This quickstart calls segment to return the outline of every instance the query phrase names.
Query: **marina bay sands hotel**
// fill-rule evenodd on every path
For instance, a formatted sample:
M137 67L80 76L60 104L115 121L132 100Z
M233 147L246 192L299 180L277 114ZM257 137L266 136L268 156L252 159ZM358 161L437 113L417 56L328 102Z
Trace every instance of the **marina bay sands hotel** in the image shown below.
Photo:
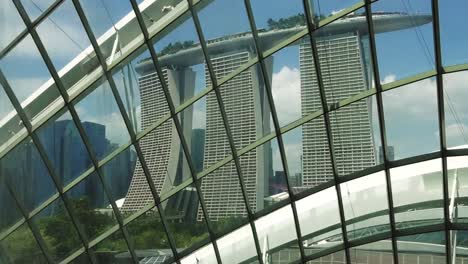
M317 43L325 89L333 90L333 102L338 102L368 89L373 81L365 65L371 62L365 46L367 35L366 16L353 14L327 25L326 34L317 33ZM268 81L263 79L259 68L253 66L220 87L223 103L227 116L232 117L228 120L236 145L246 146L270 131L270 111L265 92L265 81L272 85L273 57L266 60ZM339 174L345 174L375 165L377 157L372 130L371 100L361 100L342 112L339 120L331 119L332 126L340 121L340 137L351 141L338 142L341 149L349 150L336 153ZM141 142L151 175L158 192L164 192L190 177L190 171L181 149L176 130L171 122L167 122L154 133L148 134ZM239 187L236 166L231 162L204 178L201 184L204 200L210 219L215 221L227 217L245 215L243 197ZM311 187L330 180L333 176L328 160L328 142L322 126L309 122L302 126L302 179L296 187ZM200 47L196 44L171 54L161 56L164 76L174 102L182 102L194 95L196 75L190 66L203 63L203 58L195 56L200 53ZM269 141L240 157L242 175L249 202L253 210L262 210L268 191L268 181L271 175L272 150ZM214 72L218 79L225 76L247 62L255 56L251 33L245 33L207 41ZM142 130L158 121L167 108L161 85L151 60L143 60L136 69L141 76L138 81L141 99ZM211 91L206 98L206 125L204 140L203 170L208 168L231 153L215 93ZM310 113L322 107L320 99L310 41L299 41L301 108L302 113ZM431 16L418 16L395 13L378 13L373 16L375 33L405 29L430 22ZM146 185L142 168L138 164L122 210L134 211L144 206L152 197ZM190 107L181 113L179 119L189 147L194 140L191 131L194 120L194 109ZM260 31L259 37L268 43L285 35L303 30L305 26L299 25L291 28ZM211 83L208 68L204 67L207 86ZM203 218L199 209L198 219ZM166 61L171 67L164 66ZM191 153L200 152L192 149Z

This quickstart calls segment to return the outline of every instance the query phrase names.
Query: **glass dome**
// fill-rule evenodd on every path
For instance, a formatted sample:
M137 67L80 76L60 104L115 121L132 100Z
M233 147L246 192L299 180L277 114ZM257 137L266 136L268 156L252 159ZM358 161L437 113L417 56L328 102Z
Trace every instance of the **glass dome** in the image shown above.
M305 263L350 264L463 263L468 260L468 158L468 109L465 102L468 97L468 54L467 3L462 1L412 0L119 0L4 0L0 8L0 263L188 263Z

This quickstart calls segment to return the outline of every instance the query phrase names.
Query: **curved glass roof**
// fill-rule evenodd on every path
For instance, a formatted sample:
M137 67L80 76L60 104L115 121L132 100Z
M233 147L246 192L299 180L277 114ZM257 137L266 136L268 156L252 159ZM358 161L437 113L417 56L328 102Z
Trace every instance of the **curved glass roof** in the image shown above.
M464 263L468 258L468 152L468 110L464 101L468 96L467 4L462 1L411 0L283 0L8 0L0 4L0 264L15 263L350 263Z

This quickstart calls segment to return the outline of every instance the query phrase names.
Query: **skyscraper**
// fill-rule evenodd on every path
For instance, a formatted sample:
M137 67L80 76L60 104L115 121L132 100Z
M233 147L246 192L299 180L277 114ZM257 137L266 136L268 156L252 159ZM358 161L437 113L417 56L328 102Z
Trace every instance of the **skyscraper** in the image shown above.
M265 131L269 131L269 119L270 111L266 102L266 97L262 75L259 68L254 66L243 72L220 87L223 103L236 148L249 145L257 140ZM209 177L203 179L201 187L203 193L208 214L211 220L217 220L221 218L240 216L246 214L242 193L238 181L237 171L233 161L217 170ZM259 210L263 208L264 196L268 194L268 183L269 176L265 174L269 171L271 159L271 149L269 143L267 143L241 156L240 161L245 190L252 210ZM207 94L207 100L204 163L204 169L208 168L216 162L231 154L229 143L218 107L216 93ZM222 78L248 61L254 54L245 49L236 53L221 54L211 59L212 65L217 78ZM267 67L271 71L271 60L268 60ZM209 80L209 73L206 69L207 80ZM202 217L200 210L198 219Z
M189 177L190 173L186 160L182 157L183 153L177 131L171 120L169 120L140 140L140 145L152 180L158 193L165 192ZM140 90L141 106L141 125L143 130L154 124L167 114L169 110L165 96L158 76L153 67L146 67L142 64L136 70L142 75L138 80L138 85ZM195 81L195 73L189 68L176 69L178 70L163 69L164 79L170 91L173 100L177 103L193 96ZM154 200L150 190L141 164L137 162L132 180L123 205L123 211L135 211ZM181 118L181 124L183 129L191 128L192 116L192 111L185 111ZM187 144L191 144L191 137L186 137Z
M326 97L328 104L341 101L367 89L369 81L366 74L365 57L361 43L361 37L358 33L344 34L322 37L316 42L318 51ZM375 165L376 161L372 128L372 122L370 114L371 105L370 100L361 100L335 112L330 117L337 169L339 174L343 175ZM322 120L318 122L310 122L303 125L303 146L302 174L304 186L315 186L334 178L329 159L329 148L324 126ZM310 42L305 40L300 46L301 100L302 113L308 113L321 108L321 99L318 95L318 86Z

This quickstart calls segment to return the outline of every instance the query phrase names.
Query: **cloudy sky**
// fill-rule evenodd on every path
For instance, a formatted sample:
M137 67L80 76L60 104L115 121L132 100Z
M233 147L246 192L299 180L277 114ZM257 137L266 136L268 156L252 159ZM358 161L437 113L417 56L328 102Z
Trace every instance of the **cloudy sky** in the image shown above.
M397 159L437 150L439 146L435 79L427 79L383 94L388 144L394 145ZM381 82L387 83L432 69L434 60L432 24L427 24L417 28L378 34L376 40ZM70 0L68 0L38 27L38 32L56 68L60 69L91 44L88 39ZM282 126L301 117L300 92L299 47L295 45L286 48L273 55L273 68L272 85L276 109ZM27 37L2 60L0 66L21 102L51 78L31 38ZM465 1L440 1L441 32L443 63L449 65L468 62L468 33L465 27L467 20L463 12L468 6ZM242 1L218 0L199 12L200 21L207 39L250 30ZM463 133L468 127L467 107L464 103L467 93L468 74L463 72L444 76L445 96L451 101L446 103L447 142L450 147L465 144ZM77 106L80 116L83 120L103 123L109 128L107 137L113 142L124 142L129 135L116 132L123 128L121 118L113 101L106 99L111 93L104 83L93 97ZM83 0L82 3L95 35L101 35L131 10L130 4L126 1L98 0ZM264 28L269 18L277 19L304 12L300 1L251 0L257 27ZM417 14L427 14L431 12L430 0L381 0L372 6L374 11L407 12ZM0 26L6 37L0 40L0 49L4 48L24 27L12 4L8 1L2 1L0 12L3 20ZM170 42L191 40L198 42L191 19L158 40L155 45L158 51ZM299 160L302 149L302 132L298 129L289 134L286 147L288 162L292 156L290 168L294 171L300 170ZM325 0L313 0L315 13L330 15L359 1ZM45 10L53 0L23 0L30 15L36 18L40 13L38 7ZM196 73L196 91L200 90L206 85L204 65L200 64L193 68ZM195 127L204 127L205 103L201 101L195 107ZM0 91L0 117L13 110ZM143 58L137 56L132 64ZM280 164L277 155L274 164Z

